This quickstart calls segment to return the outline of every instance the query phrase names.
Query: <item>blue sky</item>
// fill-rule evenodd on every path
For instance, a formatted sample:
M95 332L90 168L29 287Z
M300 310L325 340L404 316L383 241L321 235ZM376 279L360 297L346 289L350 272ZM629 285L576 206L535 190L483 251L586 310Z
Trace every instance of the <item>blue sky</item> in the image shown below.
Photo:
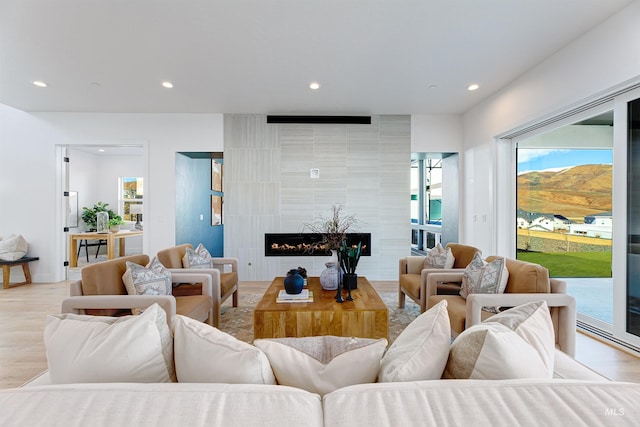
M519 174L528 171L538 171L548 169L564 168L572 166L587 164L612 164L612 150L572 149L528 149L520 148L518 151L518 166L517 170Z

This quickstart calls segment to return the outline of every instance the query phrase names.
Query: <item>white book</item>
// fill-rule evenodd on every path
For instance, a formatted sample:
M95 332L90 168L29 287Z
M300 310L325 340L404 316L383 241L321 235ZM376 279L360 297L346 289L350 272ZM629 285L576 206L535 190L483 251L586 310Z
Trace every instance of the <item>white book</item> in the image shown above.
M308 298L304 299L300 298L292 298L294 299L288 298L283 299L281 298L277 298L276 303L309 303L313 302L313 292L309 292Z
M309 290L304 288L300 294L289 294L284 290L280 290L277 298L283 300L309 299Z

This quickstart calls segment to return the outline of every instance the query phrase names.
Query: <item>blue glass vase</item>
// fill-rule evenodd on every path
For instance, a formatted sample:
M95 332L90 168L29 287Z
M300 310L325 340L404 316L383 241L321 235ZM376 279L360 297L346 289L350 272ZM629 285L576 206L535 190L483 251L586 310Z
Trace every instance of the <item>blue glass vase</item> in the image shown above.
M287 294L300 294L302 291L304 283L304 278L299 274L297 269L291 269L287 274L284 280L284 287Z

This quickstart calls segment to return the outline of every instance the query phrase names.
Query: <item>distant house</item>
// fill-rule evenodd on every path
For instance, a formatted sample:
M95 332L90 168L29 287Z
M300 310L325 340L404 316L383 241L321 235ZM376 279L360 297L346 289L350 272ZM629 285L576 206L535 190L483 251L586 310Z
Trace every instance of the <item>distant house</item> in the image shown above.
M518 209L517 214L517 228L524 229L528 229L531 225L533 220L537 214L535 214L531 212L520 209Z
M584 217L584 224L572 224L568 233L573 234L605 239L612 239L612 231L613 217L610 212L604 212L606 213L596 214Z
M554 229L554 220L552 215L546 214L541 214L533 220L529 228L531 230L552 232Z
M602 213L596 214L584 217L584 224L603 225L612 226L613 222L613 217L611 212L606 212Z
M554 219L554 230L561 230L568 231L570 228L570 226L573 222L567 218L562 215L556 214L553 215Z
M554 225L556 221L554 214L542 213L538 213L530 212L519 209L517 213L517 227L521 229L525 229L550 232L554 231Z

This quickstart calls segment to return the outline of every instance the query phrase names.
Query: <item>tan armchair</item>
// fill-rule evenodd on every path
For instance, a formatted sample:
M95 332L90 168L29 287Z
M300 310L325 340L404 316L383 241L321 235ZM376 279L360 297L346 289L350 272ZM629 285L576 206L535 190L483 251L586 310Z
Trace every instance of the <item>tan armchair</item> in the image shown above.
M183 268L183 258L188 247L193 249L192 244L183 244L161 250L157 253L157 257L161 264L162 264L173 273L187 272L194 273L204 273L209 274L212 278L215 326L219 325L220 305L231 296L233 308L238 306L238 262L236 258L230 258L212 257L212 261L214 268L209 269L195 268L187 269ZM189 295L198 289L191 286L180 286L174 287L174 295ZM226 266L230 267L231 271L225 271Z
M424 264L425 256L408 256L399 260L399 308L404 308L405 304L405 295L408 296L420 306L421 313L427 310L426 289L428 275L432 273L455 272L462 271L471 261L476 253L482 254L480 250L471 246L455 243L448 243L445 248L450 248L455 259L454 265L452 269L437 269L423 268ZM459 283L449 283L441 282L438 287L439 294L457 294L460 289Z
M490 317L494 314L483 309L483 307L498 307L508 308L531 302L535 302L545 300L551 309L551 314L556 332L556 343L561 350L570 355L575 355L576 306L574 298L566 294L566 282L554 279L550 279L548 269L540 265L519 260L506 258L506 267L509 273L507 285L504 294L473 294L468 296L466 300L459 295L441 295L438 290L438 283L443 281L448 282L462 282L463 272L455 272L435 273L428 275L426 291L427 309L444 299L447 300L449 317L452 331L452 335L457 335L466 328ZM498 257L490 256L486 260L490 262Z
M128 295L122 277L126 270L126 261L145 266L149 263L149 257L145 255L132 255L90 265L83 268L81 272L82 279L70 283L70 297L63 302L63 312L75 312L80 314L101 315L115 315L130 314L132 308L143 308L155 303L159 304L170 314L180 314L213 325L214 317L211 274L202 273L172 273L172 279L173 283L193 284L198 283L199 294L187 296L157 295Z

